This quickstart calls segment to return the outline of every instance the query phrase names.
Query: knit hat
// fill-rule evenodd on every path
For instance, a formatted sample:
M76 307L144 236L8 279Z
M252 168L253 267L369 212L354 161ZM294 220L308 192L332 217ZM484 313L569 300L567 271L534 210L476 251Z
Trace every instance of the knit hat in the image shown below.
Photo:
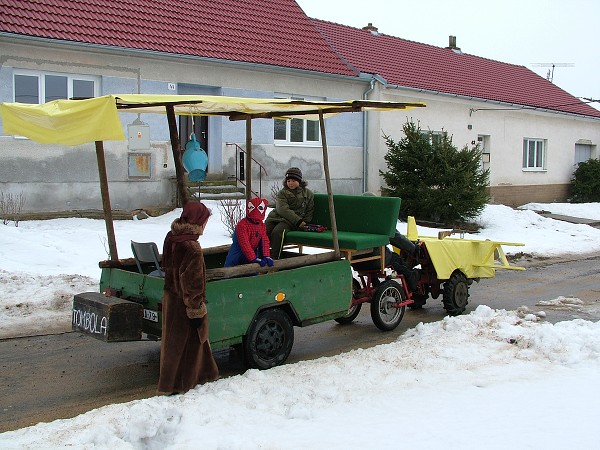
M263 221L265 217L266 209L267 211L268 200L263 198L258 197L252 199L248 201L247 206L247 217L255 221Z
M180 219L183 222L198 225L203 225L210 216L211 212L205 205L199 202L188 201L184 206Z
M294 179L301 183L302 179L302 173L300 169L296 167L292 167L287 170L287 171L285 175L286 180L290 178Z

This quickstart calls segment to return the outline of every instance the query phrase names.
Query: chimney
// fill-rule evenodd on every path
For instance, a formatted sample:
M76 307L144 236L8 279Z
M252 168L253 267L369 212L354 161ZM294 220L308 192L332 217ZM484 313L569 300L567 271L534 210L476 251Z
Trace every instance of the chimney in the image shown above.
M374 35L379 35L378 30L378 28L374 26L373 25L370 21L369 24L361 29L369 31Z
M449 35L449 46L447 47L446 48L451 50L455 52L455 53L462 54L462 52L460 48L456 46L456 36Z

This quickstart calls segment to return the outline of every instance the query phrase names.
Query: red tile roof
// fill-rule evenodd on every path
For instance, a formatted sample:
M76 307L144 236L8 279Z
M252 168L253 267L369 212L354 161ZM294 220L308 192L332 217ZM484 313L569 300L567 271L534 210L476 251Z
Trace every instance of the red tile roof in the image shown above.
M457 53L450 49L414 42L383 34L375 34L365 30L316 19L311 19L317 28L339 55L360 71L381 76L390 84L400 86L490 100L512 104L529 106L578 114L600 117L600 112L523 66L513 65L462 53Z
M0 1L0 31L14 34L127 48L263 64L352 76L356 75L333 51L321 37L310 20L294 0L24 0L20 1Z

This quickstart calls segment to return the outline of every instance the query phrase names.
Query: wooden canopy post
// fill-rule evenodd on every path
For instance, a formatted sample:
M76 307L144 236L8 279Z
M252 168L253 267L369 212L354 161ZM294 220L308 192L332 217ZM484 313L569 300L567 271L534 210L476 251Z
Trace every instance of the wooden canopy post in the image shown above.
M185 175L185 170L183 165L181 152L179 150L180 146L180 142L175 113L174 106L169 104L166 108L170 138L176 173L177 188L179 196L181 200L181 206L185 205L189 199L188 193L186 188Z
M252 128L251 124L252 118L248 115L246 118L246 155L245 166L246 180L246 201L248 202L252 197L252 132Z
M337 225L336 221L333 197L331 183L329 168L327 144L326 139L323 111L319 109L319 119L321 136L323 153L323 161L328 199L330 214L330 219L332 231L332 237L334 248L335 257L340 258L340 251L339 246Z
M95 145L101 193L104 216L109 248L109 259L116 262L118 259L118 255L114 230L112 212L109 194L107 175L103 142L101 141L95 141Z

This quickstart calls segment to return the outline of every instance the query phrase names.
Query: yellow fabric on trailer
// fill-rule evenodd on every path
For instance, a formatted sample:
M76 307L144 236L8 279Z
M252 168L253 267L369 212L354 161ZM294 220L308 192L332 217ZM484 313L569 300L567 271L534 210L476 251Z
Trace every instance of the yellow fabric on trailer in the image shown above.
M375 110L399 110L425 106L425 103L407 103L361 100L341 101L337 102L215 96L140 94L115 94L96 98L77 100L57 100L41 105L14 103L0 103L4 133L24 136L41 143L76 145L88 142L108 140L125 140L123 126L118 116L118 110L141 114L146 113L166 113L166 106L172 106L176 115L220 115L238 119L246 117L256 118L265 117L290 118L299 115L306 119L317 118L320 111L325 117L344 112Z
M87 142L107 140L124 140L125 136L113 97L105 96L81 101L75 100L58 100L41 104L1 103L0 109L4 134L12 134L29 138L40 143L51 144L79 145Z

